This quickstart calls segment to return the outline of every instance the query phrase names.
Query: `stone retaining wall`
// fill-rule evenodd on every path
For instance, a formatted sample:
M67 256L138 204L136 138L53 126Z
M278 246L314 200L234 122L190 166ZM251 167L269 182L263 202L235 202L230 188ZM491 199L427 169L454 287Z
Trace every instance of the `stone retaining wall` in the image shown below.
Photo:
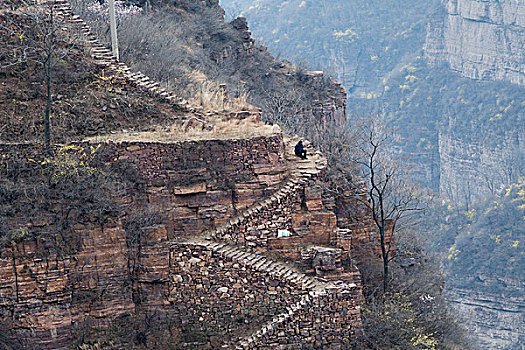
M315 183L323 168L316 174L306 173L307 176L291 179L281 189L265 200L251 207L240 215L226 221L224 225L215 230L211 234L214 239L226 241L242 245L249 249L256 250L271 250L278 251L284 257L295 260L300 259L300 252L303 247L310 245L332 245L337 237L337 217L323 202L322 193L310 190L315 187ZM278 230L285 230L291 235L279 237Z
M169 243L165 226L143 227L143 239L134 264L125 241L125 232L118 226L103 229L79 231L82 243L81 251L70 257L51 256L40 260L38 242L19 243L14 250L5 250L0 257L0 275L2 279L0 294L0 307L13 313L10 317L19 336L25 336L41 349L66 349L71 343L76 328L88 318L97 322L97 327L107 327L115 317L124 313L133 313L137 307L150 310L161 310L175 316L182 333L182 345L186 348L233 348L242 346L250 348L266 348L285 343L291 348L329 348L347 344L360 327L359 315L360 287L352 283L324 284L292 269L288 265L271 260L259 254L246 252L234 246L210 242L191 242ZM26 326L34 330L24 333Z
M213 236L216 239L244 245L251 248L266 248L269 238L277 237L277 230L291 230L292 226L292 213L297 210L301 210L301 194L304 190L303 183L295 182L297 183L290 183L283 189L276 193L271 197L244 212L242 215L228 221L227 226L216 230Z
M289 281L281 279L264 270L255 270L233 258L199 245L176 244L171 246L170 257L169 295L168 300L180 318L183 332L204 340L202 346L208 345L215 349L221 348L223 344L235 344L238 340L282 312L289 305L297 303L308 291Z
M284 148L281 133L270 136L263 136L241 139L187 141L175 142L110 142L102 143L90 142L89 146L102 145L97 153L97 160L107 163L120 161L137 168L150 187L170 186L176 194L188 194L201 192L206 189L216 189L226 183L232 184L244 181L257 182L271 186L279 183L282 179L282 174L286 169L284 154Z
M135 142L75 143L89 152L91 146L96 150L91 165L105 169L119 162L121 168L134 169L133 181L141 183L142 192L132 188L125 194L120 194L118 199L124 208L134 208L141 214L145 213L143 206L147 205L150 212L160 216L158 221L166 223L170 238L195 236L206 230L216 227L261 198L266 198L276 191L280 183L288 176L281 133L270 136L262 136L245 139L185 141L181 142ZM0 168L12 169L14 163L18 162L32 166L44 159L43 148L36 144L0 144ZM75 157L75 151L70 154Z
M289 307L285 313L279 315L277 319L268 324L249 338L239 343L236 349L347 349L356 343L356 335L361 331L361 322L360 309L356 302L360 297L359 289L354 285L341 283L327 286L323 289L310 292L298 303Z
M108 164L117 161L136 169L146 184L146 198L135 199L131 205L137 202L147 202L150 210L156 211L167 226L170 238L190 237L200 234L204 231L216 227L259 199L267 197L276 191L277 186L287 176L287 172L281 134L268 137L258 137L247 139L190 141L174 143L132 142L108 143L101 146L97 161Z
M361 299L360 289L356 285L341 282L323 285L281 264L275 263L259 255L241 251L237 248L214 243L194 244L183 243L171 245L170 260L170 302L179 313L181 321L188 331L197 332L201 339L207 339L207 345L218 349L222 344L229 348L263 349L286 345L290 348L340 348L348 345L355 334L361 327L359 303Z

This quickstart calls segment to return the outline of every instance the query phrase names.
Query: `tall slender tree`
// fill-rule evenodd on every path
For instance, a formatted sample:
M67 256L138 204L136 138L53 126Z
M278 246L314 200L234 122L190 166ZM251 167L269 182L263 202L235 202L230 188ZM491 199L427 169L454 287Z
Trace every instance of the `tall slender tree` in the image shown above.
M67 18L58 10L60 3L56 0L49 0L41 2L22 0L9 0L11 9L17 9L17 11L5 16L6 21L0 24L0 29L5 37L4 43L6 56L2 68L20 65L36 64L41 73L46 92L46 100L44 114L44 138L46 154L51 157L51 121L53 98L52 90L55 66L75 48L79 34L67 25Z
M394 257L395 249L395 235L399 228L399 224L411 214L423 209L423 198L419 192L418 188L406 179L408 169L404 167L396 160L395 144L392 130L387 129L384 125L375 121L363 125L359 132L361 139L357 147L354 161L361 166L362 178L367 182L367 201L361 201L370 209L379 238L383 272L383 292L387 292L389 285L389 265Z

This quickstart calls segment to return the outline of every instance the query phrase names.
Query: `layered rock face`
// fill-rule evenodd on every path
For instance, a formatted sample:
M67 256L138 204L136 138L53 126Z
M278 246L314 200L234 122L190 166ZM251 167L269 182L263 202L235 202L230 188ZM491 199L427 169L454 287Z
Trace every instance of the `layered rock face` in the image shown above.
M504 80L521 85L525 85L525 54L523 50L525 46L525 3L519 0L493 0L489 1L473 0L443 0L446 11L439 19L435 19L429 24L427 38L425 46L425 55L432 62L443 61L448 62L451 68L472 79L483 79Z
M37 240L19 243L10 249L2 249L0 259L0 320L11 325L11 329L16 335L12 341L16 349L67 349L71 344L71 336L76 326L88 319L92 319L99 326L105 327L111 319L117 315L134 310L126 244L126 235L120 224L110 225L100 228L87 225L77 224L75 230L78 236L80 251L75 255L64 257L47 251L41 241ZM22 339L30 340L25 343Z
M480 349L505 349L520 350L525 342L525 333L523 328L516 325L523 325L525 321L525 313L524 300L519 295L503 297L498 293L483 292L466 289L451 288L447 292L449 299L466 321L466 325L468 329L476 334ZM505 280L507 284L513 283L518 290L525 288L522 282ZM504 281L486 281L487 290L492 283L500 284Z
M102 163L109 164L116 161L126 162L127 166L138 169L138 174L145 183L147 189L143 195L134 194L135 205L146 202L149 209L155 211L167 225L170 238L186 237L199 234L203 231L222 223L237 212L252 204L259 198L272 194L286 175L286 171L282 134L271 136L232 140L209 140L167 143L155 142L125 142L103 144L97 160Z
M443 0L443 9L428 23L425 47L425 56L432 63L447 62L450 68L471 79L500 80L525 86L525 2L518 0ZM439 132L438 143L440 165L439 192L457 203L466 204L489 193L494 194L517 180L523 172L523 162L525 155L524 138L525 131L522 124L501 123L497 126L475 119L461 122L464 116L444 113ZM474 333L481 349L521 349L523 338L522 328L524 313L522 299L490 292L490 288L468 288L458 289L453 287L448 290L450 300L465 320L468 329Z
M512 130L506 130L503 138L499 137L490 142L476 134L474 127L462 136L453 130L457 128L457 121L449 117L449 122L439 134L440 174L440 193L451 199L456 203L467 204L478 198L481 198L488 193L494 194L501 191L503 187L517 182L518 178L524 172L525 146L525 131L523 126L517 125Z

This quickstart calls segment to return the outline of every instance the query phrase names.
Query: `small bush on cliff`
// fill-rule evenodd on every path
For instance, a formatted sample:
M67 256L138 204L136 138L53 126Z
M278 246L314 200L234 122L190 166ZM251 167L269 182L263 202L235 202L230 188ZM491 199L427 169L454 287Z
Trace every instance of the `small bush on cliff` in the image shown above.
M423 193L416 191L416 188L405 182L401 167L396 168L395 157L384 157L389 153L377 154L373 159L365 152L367 181L374 181L369 171L376 171L375 186L380 186L382 199L370 202L388 212L394 213L395 225L395 245L387 245L389 251L386 257L390 269L385 271L383 261L377 255L385 257L385 251L381 252L381 243L372 241L360 243L360 247L354 247L357 253L358 265L363 277L365 302L362 308L363 325L364 329L363 346L370 349L468 349L468 344L460 327L454 319L443 295L444 277L440 269L439 261L428 256L419 237L423 229L419 221L408 220L403 215L397 216L396 211L419 211ZM377 145L376 138L382 138L384 142L393 137L389 129L381 129L384 134L370 135L353 125L354 133L349 126L341 127L334 122L325 124L326 130L319 126L311 128L318 131L315 140L328 158L331 166L326 178L326 190L341 198L356 198L356 189L361 189L359 182L362 178L357 171L359 164L363 162L363 157L357 158L357 165L353 160L358 156L355 150L365 145L364 151L371 150L370 145ZM362 216L354 217L358 211L375 209L358 201L360 207L352 207L350 202L342 200L338 206L339 216L349 220L362 220ZM384 288L385 279L388 283L388 288ZM374 184L367 184L369 190ZM372 147L373 152L381 151ZM372 165L371 160L378 163Z

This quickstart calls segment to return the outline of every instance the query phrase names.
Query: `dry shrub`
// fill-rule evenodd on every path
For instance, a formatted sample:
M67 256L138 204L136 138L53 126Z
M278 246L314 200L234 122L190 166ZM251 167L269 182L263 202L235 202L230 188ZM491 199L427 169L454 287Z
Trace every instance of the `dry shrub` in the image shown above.
M54 251L60 255L69 255L77 249L73 225L79 223L99 226L112 222L118 215L118 205L111 197L125 186L116 173L95 168L87 158L74 158L77 153L66 153L72 149L68 148L55 158L43 162L14 160L0 165L0 220L0 246L6 246L28 239L39 239L50 251Z
M209 81L203 81L194 95L190 100L195 104L202 106L205 110L220 111L247 110L253 110L255 107L248 102L249 94L245 91L239 92L237 97L231 99L228 94L227 89L225 84L221 84Z

